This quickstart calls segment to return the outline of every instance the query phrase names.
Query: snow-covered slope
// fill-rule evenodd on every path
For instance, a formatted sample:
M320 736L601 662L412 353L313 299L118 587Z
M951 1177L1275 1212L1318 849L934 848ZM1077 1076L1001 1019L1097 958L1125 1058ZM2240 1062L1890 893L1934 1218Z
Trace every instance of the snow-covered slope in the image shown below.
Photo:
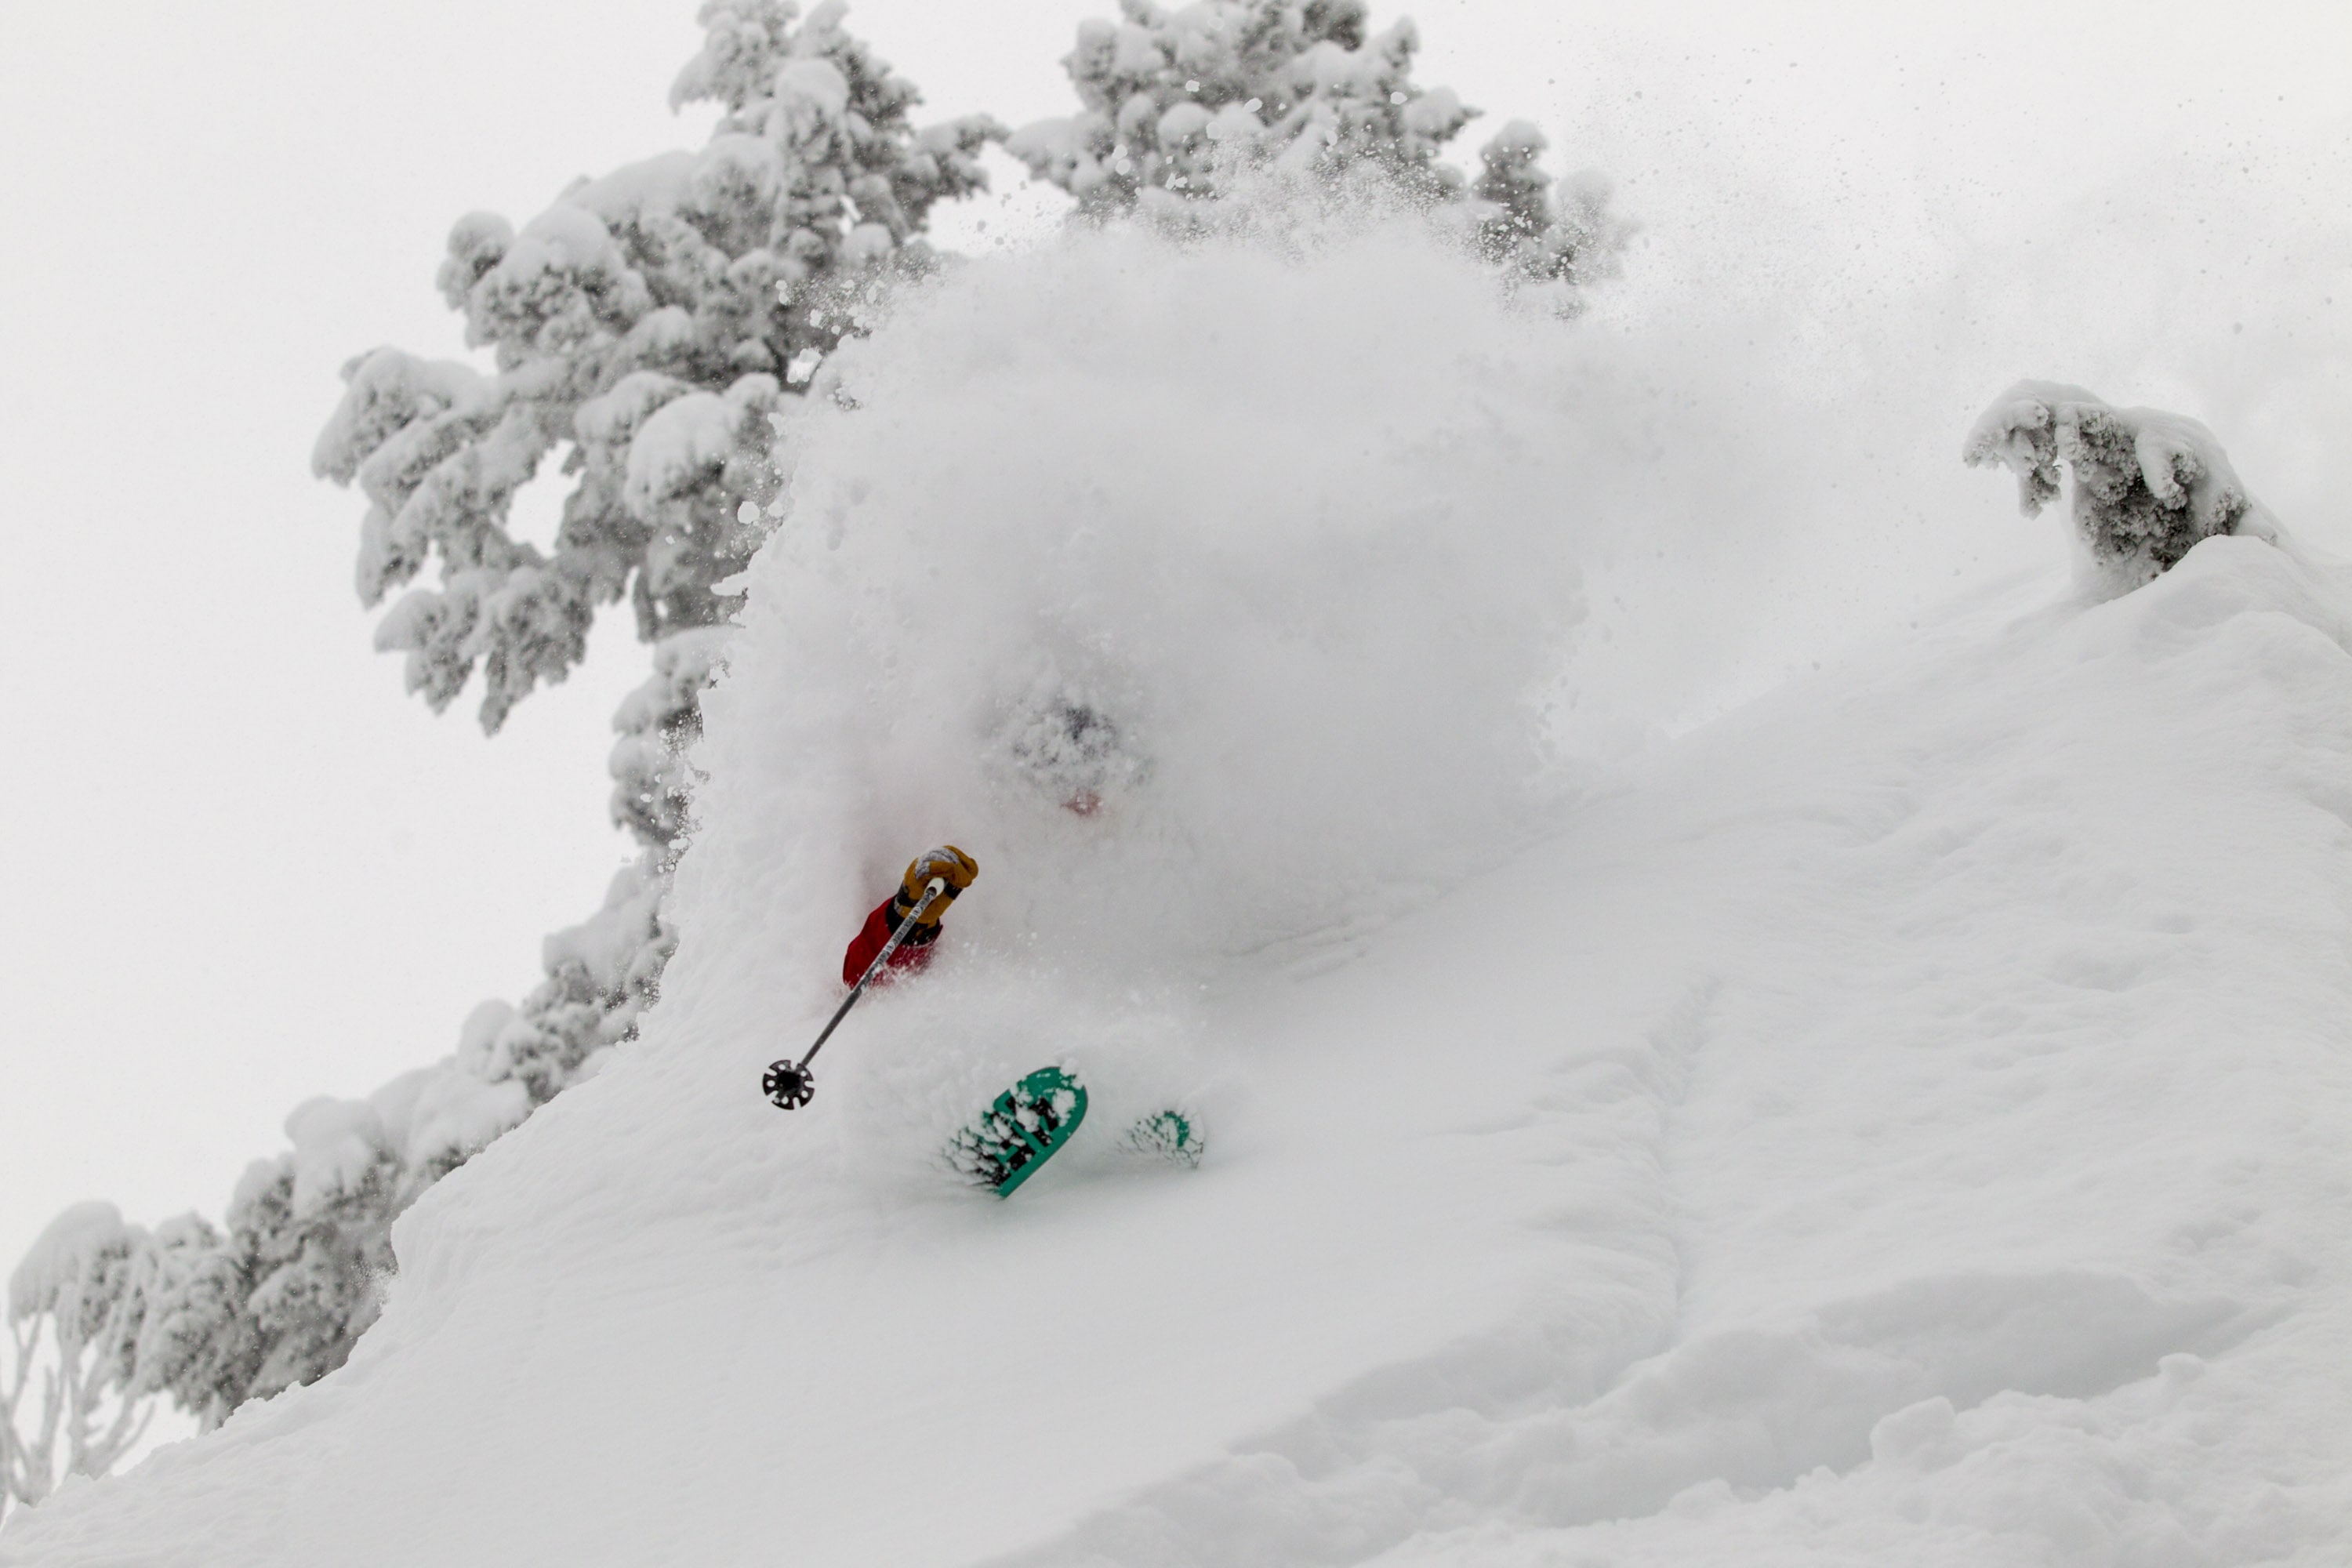
M1546 421L1644 417L1439 263L1334 292L1353 310L1388 287L1417 301L1368 364L1316 365L1315 302L1254 262L1196 254L1134 300L1084 289L1129 264L1099 254L1043 281L976 277L926 325L930 350L844 370L864 408L803 431L795 520L754 570L742 643L712 710L703 826L679 884L686 942L641 1044L441 1185L404 1221L389 1309L346 1371L11 1521L0 1562L15 1564L1018 1563L2339 1563L2352 1546L2352 1163L2351 587L2338 572L2253 540L2210 540L2150 587L2097 605L2038 572L1599 776L1564 808L1512 771L1516 735L1583 757L1580 710L1513 731L1561 655L1559 636L1613 570L1576 445L1538 440ZM940 966L862 1006L823 1059L817 1102L785 1117L756 1095L760 1066L805 1040L835 995L825 970L896 858L951 833L982 862ZM943 1132L1014 1069L1073 1063L1097 1093L1079 1142L1006 1204L953 1187L933 1160ZM1174 1100L1213 1141L1197 1172L1125 1154L1125 1121ZM1306 395L1379 370L1407 389L1380 439L1339 452L1363 407ZM1021 306L1076 293L1097 312L1058 337ZM1070 703L1116 720L1103 745L1052 741ZM1208 319L1297 356L1286 368L1189 330ZM1265 428L1338 457L1301 471L1251 444ZM1137 331L1159 300L1167 338L1115 364L1097 347ZM1106 795L1090 816L1060 808L1074 784ZM1360 337L1336 304L1324 342Z
M1925 637L1887 673L1819 680L1688 740L1542 848L1352 947L1276 968L1200 1005L1199 1026L1225 1073L1200 1172L1068 1162L1008 1204L870 1182L838 1138L864 1086L846 1070L805 1118L785 1122L746 1093L760 1051L650 1047L499 1145L410 1225L394 1310L349 1372L19 1520L1 1553L11 1563L1316 1563L2337 1562L2352 1537L2347 1248L2352 680L2342 588L2259 543L2221 541L2149 589L2103 606L1993 607ZM861 1018L866 1043L908 1026L911 994ZM1071 1043L1041 1019L1039 1056Z

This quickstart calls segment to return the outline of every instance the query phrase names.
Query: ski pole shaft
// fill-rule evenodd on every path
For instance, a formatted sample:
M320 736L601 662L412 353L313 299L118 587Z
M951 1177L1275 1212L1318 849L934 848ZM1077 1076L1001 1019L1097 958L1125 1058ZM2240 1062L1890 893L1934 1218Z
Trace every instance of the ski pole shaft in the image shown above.
M804 1068L825 1042L870 983L919 923L921 915L945 892L945 879L933 877L928 883L924 896L899 924L868 966L797 1065Z

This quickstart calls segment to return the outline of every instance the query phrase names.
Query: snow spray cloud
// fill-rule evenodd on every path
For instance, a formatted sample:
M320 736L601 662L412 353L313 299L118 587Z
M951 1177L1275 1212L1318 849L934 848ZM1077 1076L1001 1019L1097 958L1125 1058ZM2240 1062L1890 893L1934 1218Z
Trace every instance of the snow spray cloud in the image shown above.
M1071 235L973 262L913 296L827 369L854 408L816 396L782 446L793 473L778 532L755 565L730 678L710 699L699 843L679 888L685 974L703 944L751 939L695 903L709 879L754 878L761 963L825 976L845 930L916 847L949 837L981 857L985 891L958 911L959 942L1028 947L1043 960L1157 975L1395 908L1540 832L1564 748L1579 773L1635 735L1687 725L1983 576L2063 563L2063 529L2018 519L2006 493L1959 467L1956 444L1990 388L2053 368L2195 414L2209 400L2175 395L2183 360L2135 361L2154 343L2247 342L2201 299L2094 309L2125 278L2201 276L2215 261L2190 232L2262 233L2276 211L2233 213L2222 191L2137 222L2113 203L2064 201L1977 226L2017 241L1990 260L1889 219L1869 248L1777 187L1710 207L1702 178L1682 205L1648 192L1645 237L1582 321L1559 322L1412 222L1303 205L1181 245L1133 229ZM2140 275L2117 253L2070 287L2075 326L1988 306L1989 289L2055 287L2047 254L2067 215L2175 241ZM2335 333L2259 361L2311 427ZM2259 470L2215 418L2251 486L2298 526L2282 453ZM2298 245L2298 279L2336 252Z
M979 857L984 889L956 914L960 938L1140 977L1343 923L1497 859L1536 830L1559 781L1543 768L1547 712L1583 617L1586 565L1689 517L1721 514L1758 462L1731 430L1662 437L1660 413L1691 400L1623 371L1624 347L1585 353L1575 324L1507 298L1493 274L1409 223L1356 218L1306 244L1294 222L1274 247L1227 235L1179 245L1133 228L1079 235L959 268L838 358L836 397L816 397L783 446L793 472L778 531L755 563L729 676L710 698L698 840L680 880L684 963L694 964L700 890L737 876L770 879L751 896L785 922L767 951L819 973L913 849L951 839Z

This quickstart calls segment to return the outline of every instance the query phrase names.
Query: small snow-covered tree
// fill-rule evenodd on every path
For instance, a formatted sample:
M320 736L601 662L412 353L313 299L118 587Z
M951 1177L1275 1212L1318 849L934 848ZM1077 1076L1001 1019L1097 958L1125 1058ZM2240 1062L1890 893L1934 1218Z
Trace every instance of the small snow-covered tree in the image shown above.
M112 1205L87 1202L68 1208L53 1220L11 1274L6 1304L5 1357L0 1360L0 1515L14 1503L37 1504L68 1476L104 1474L142 1436L157 1401L139 1378L137 1349L155 1274L156 1248L145 1232L126 1224Z
M406 654L406 682L438 710L482 672L481 723L492 731L539 682L561 679L582 657L597 608L628 597L645 641L717 624L724 606L711 586L738 569L759 540L758 507L772 492L770 415L856 321L871 288L933 259L919 235L934 203L984 187L979 151L1003 130L983 115L915 128L916 89L844 28L842 0L826 0L798 24L790 0L705 0L705 46L677 79L672 102L716 101L723 111L709 142L580 182L519 231L496 214L467 214L452 228L439 287L493 369L379 348L345 365L346 394L316 443L315 470L366 495L356 585L370 605L437 560L438 584L411 590L381 620L378 646ZM517 492L551 467L570 484L551 550L517 537L510 524Z
M2085 389L2061 384L2021 380L2003 394L1977 419L1963 446L1963 459L1971 466L2006 466L2018 479L2021 510L2032 517L2061 494L2060 462L2073 473L2072 521L2095 568L2124 589L2152 581L2205 538L2244 531L2274 538L2276 526L2244 490L2214 434L2194 419L2150 408L2114 408Z
M1476 178L1441 160L1442 152L1478 113L1449 88L1424 88L1412 80L1419 34L1409 19L1371 33L1366 0L1206 0L1173 10L1145 0L1120 0L1121 21L1085 21L1066 65L1083 107L1079 114L1024 125L1006 143L1036 176L1070 193L1081 213L1099 218L1137 209L1181 224L1189 206L1233 192L1268 169L1340 184L1370 184L1448 215L1486 255L1531 279L1580 281L1610 265L1622 235L1606 212L1606 185L1589 174L1559 186L1537 166L1547 141L1531 122L1510 121L1485 147Z

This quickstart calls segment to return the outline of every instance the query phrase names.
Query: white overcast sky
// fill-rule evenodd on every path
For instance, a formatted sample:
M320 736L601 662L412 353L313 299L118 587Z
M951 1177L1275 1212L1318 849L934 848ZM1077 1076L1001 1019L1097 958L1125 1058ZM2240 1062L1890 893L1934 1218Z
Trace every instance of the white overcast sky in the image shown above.
M146 1223L193 1206L217 1217L244 1163L279 1149L285 1113L315 1093L356 1095L446 1052L471 1005L530 986L541 934L588 914L627 847L604 816L608 713L643 666L625 625L608 626L584 674L525 703L496 741L404 695L349 587L360 503L309 476L308 453L347 356L379 343L461 352L431 279L450 220L475 207L527 219L572 178L701 139L708 116L667 111L667 83L695 45L694 0L402 0L367 5L131 0L88 7L13 3L0 29L0 125L6 153L0 372L0 514L7 588L0 655L17 742L5 777L0 1046L0 1270L62 1204L103 1195ZM1656 265L1706 251L1707 229L1784 219L1820 253L1857 251L1857 292L1949 273L2019 342L2051 353L1999 373L2084 381L2119 401L2169 402L2214 424L2258 494L2319 537L2345 540L2340 456L2314 432L2344 411L2352 6L2140 3L1804 5L1425 0L1374 9L1421 23L1424 82L1451 84L1496 115L1535 118L1554 136L1552 163L1610 170ZM948 114L985 109L1013 123L1072 107L1057 59L1100 0L864 0L851 19ZM2168 359L2151 323L2080 305L2092 284L2032 261L2021 215L2053 214L2108 261L2131 250L2092 220L2119 188L2159 203L2178 189L2199 235L2244 230L2174 284L2162 258L2123 297L2169 300L2196 318ZM2000 388L1972 366L1935 395L1953 422L1918 437L1948 455L1973 409ZM1868 335L1824 325L1866 358ZM1872 368L1933 378L1928 363Z

